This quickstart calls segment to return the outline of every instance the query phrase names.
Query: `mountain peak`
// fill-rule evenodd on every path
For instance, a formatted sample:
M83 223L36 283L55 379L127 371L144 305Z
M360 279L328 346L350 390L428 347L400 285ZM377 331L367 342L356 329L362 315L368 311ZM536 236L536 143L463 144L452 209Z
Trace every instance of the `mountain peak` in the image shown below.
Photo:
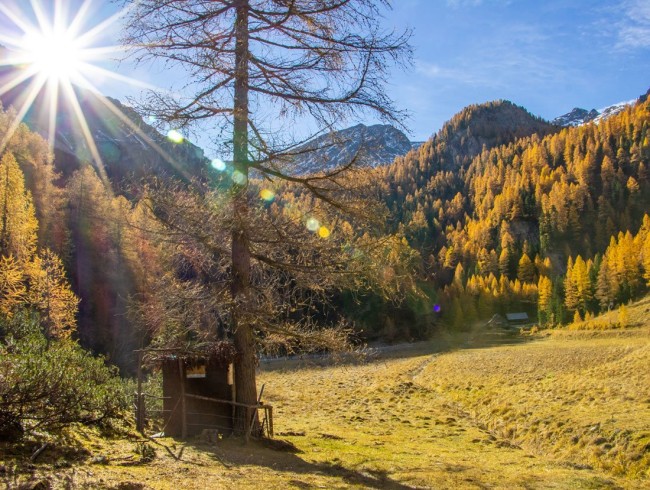
M569 112L554 119L551 123L558 126L571 127L579 126L591 122L596 123L620 112L628 106L644 100L644 95L638 98L613 104L598 110L594 109L588 110L576 107Z
M357 166L375 167L391 163L398 156L404 155L412 148L412 144L405 134L393 126L378 124L367 126L363 124L359 124L339 131L335 131L315 138L298 149L299 156L294 157L295 173L300 175L332 170L347 164L355 158Z
M571 111L552 120L552 124L560 126L578 126L593 120L599 116L600 112L595 109L588 111L584 108L574 107Z
M480 104L474 104L466 107L454 116L442 128L427 144L434 146L441 145L445 148L445 157L439 159L439 163L445 168L450 170L457 169L468 164L474 156L480 153L482 149L508 143L518 138L528 136L535 133L542 135L546 134L554 128L548 123L540 118L533 115L524 108L506 100L497 100Z

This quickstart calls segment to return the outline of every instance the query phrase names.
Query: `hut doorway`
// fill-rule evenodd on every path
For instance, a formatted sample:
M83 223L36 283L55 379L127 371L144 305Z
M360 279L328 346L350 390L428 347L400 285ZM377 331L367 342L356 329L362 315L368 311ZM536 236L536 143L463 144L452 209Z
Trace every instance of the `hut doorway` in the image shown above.
M233 430L233 418L234 386L231 375L233 368L231 363L225 365L209 360L190 361L179 359L169 359L162 362L163 386L163 412L169 415L164 434L175 437L183 437L197 435L208 429L223 435L231 435Z

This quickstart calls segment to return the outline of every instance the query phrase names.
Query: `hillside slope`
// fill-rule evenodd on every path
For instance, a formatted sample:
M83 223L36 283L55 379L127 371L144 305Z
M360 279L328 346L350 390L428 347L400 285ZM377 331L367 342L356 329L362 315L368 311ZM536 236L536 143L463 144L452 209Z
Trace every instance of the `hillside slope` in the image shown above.
M420 148L395 161L393 165L377 171L384 181L384 200L395 216L394 225L422 255L423 279L437 289L443 318L449 325L461 328L468 320L487 319L495 312L526 311L534 318L538 313L538 283L543 276L547 300L539 309L547 312L549 321L567 321L576 314L576 304L563 293L564 275L576 258L588 263L591 295L585 294L577 309L582 316L595 313L608 304L626 301L645 291L645 281L640 289L642 270L640 255L630 255L630 267L639 273L634 278L634 295L616 286L612 294L596 285L602 255L611 244L623 242L618 232L637 234L650 204L650 136L648 132L650 105L646 100L598 123L561 130L529 116L521 109L504 102L469 108L457 116L435 137ZM598 302L593 293L597 288L610 299ZM486 121L504 120L503 129ZM516 138L528 128L529 136Z
M432 215L442 206L448 214L439 226L443 228L446 223L451 223L462 217L462 204L452 200L465 189L464 175L473 159L484 150L511 143L517 139L534 134L543 136L557 131L557 127L531 115L523 108L505 100L467 107L456 115L435 135L417 149L396 160L392 165L377 170L377 176L384 184L386 202L393 213L395 224L400 223L407 228L413 220L416 227L424 226L423 219L430 224L433 216L424 217L421 213ZM440 234L425 233L421 236L411 235L415 243L428 249L435 248ZM437 199L442 201L434 208L434 203Z

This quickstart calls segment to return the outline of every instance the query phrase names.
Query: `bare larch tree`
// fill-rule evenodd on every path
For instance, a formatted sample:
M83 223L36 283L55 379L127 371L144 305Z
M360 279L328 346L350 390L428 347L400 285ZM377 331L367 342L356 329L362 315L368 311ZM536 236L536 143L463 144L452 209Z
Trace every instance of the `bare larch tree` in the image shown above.
M328 131L343 121L370 113L385 121L403 125L404 114L397 110L384 89L392 65L410 63L409 32L386 32L380 27L381 11L391 5L385 0L124 0L131 7L127 15L124 43L132 48L133 55L138 62L164 61L171 67L181 67L187 74L186 82L175 98L167 92L150 93L141 104L141 110L177 127L197 126L217 129L215 141L225 134L233 160L233 178L231 203L230 292L233 305L230 320L235 347L239 355L235 371L237 402L255 405L257 395L255 382L256 348L253 329L246 320L251 281L250 195L247 191L249 174L252 170L267 180L284 180L303 186L320 199L332 201L331 190L340 184L340 173L298 176L291 172L291 158L300 144L319 132ZM310 134L289 127L296 124L315 129Z

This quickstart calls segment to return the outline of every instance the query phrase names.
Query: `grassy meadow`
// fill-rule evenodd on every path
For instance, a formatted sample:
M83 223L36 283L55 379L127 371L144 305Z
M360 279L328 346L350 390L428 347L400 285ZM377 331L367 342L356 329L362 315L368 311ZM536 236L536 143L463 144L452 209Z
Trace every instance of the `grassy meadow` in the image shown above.
M10 489L23 481L45 479L55 488L171 489L238 488L470 488L547 489L650 488L650 298L628 308L629 328L606 329L603 325L616 324L615 312L588 325L506 338L475 333L462 336L456 346L440 350L439 342L415 344L359 362L328 365L295 361L261 366L260 383L265 383L265 399L275 407L276 439L294 445L297 451L228 439L213 444L169 439L145 440L136 435L106 438L91 430L71 431L68 450L60 443L46 449L35 463L25 462L33 447L4 454L0 476Z

